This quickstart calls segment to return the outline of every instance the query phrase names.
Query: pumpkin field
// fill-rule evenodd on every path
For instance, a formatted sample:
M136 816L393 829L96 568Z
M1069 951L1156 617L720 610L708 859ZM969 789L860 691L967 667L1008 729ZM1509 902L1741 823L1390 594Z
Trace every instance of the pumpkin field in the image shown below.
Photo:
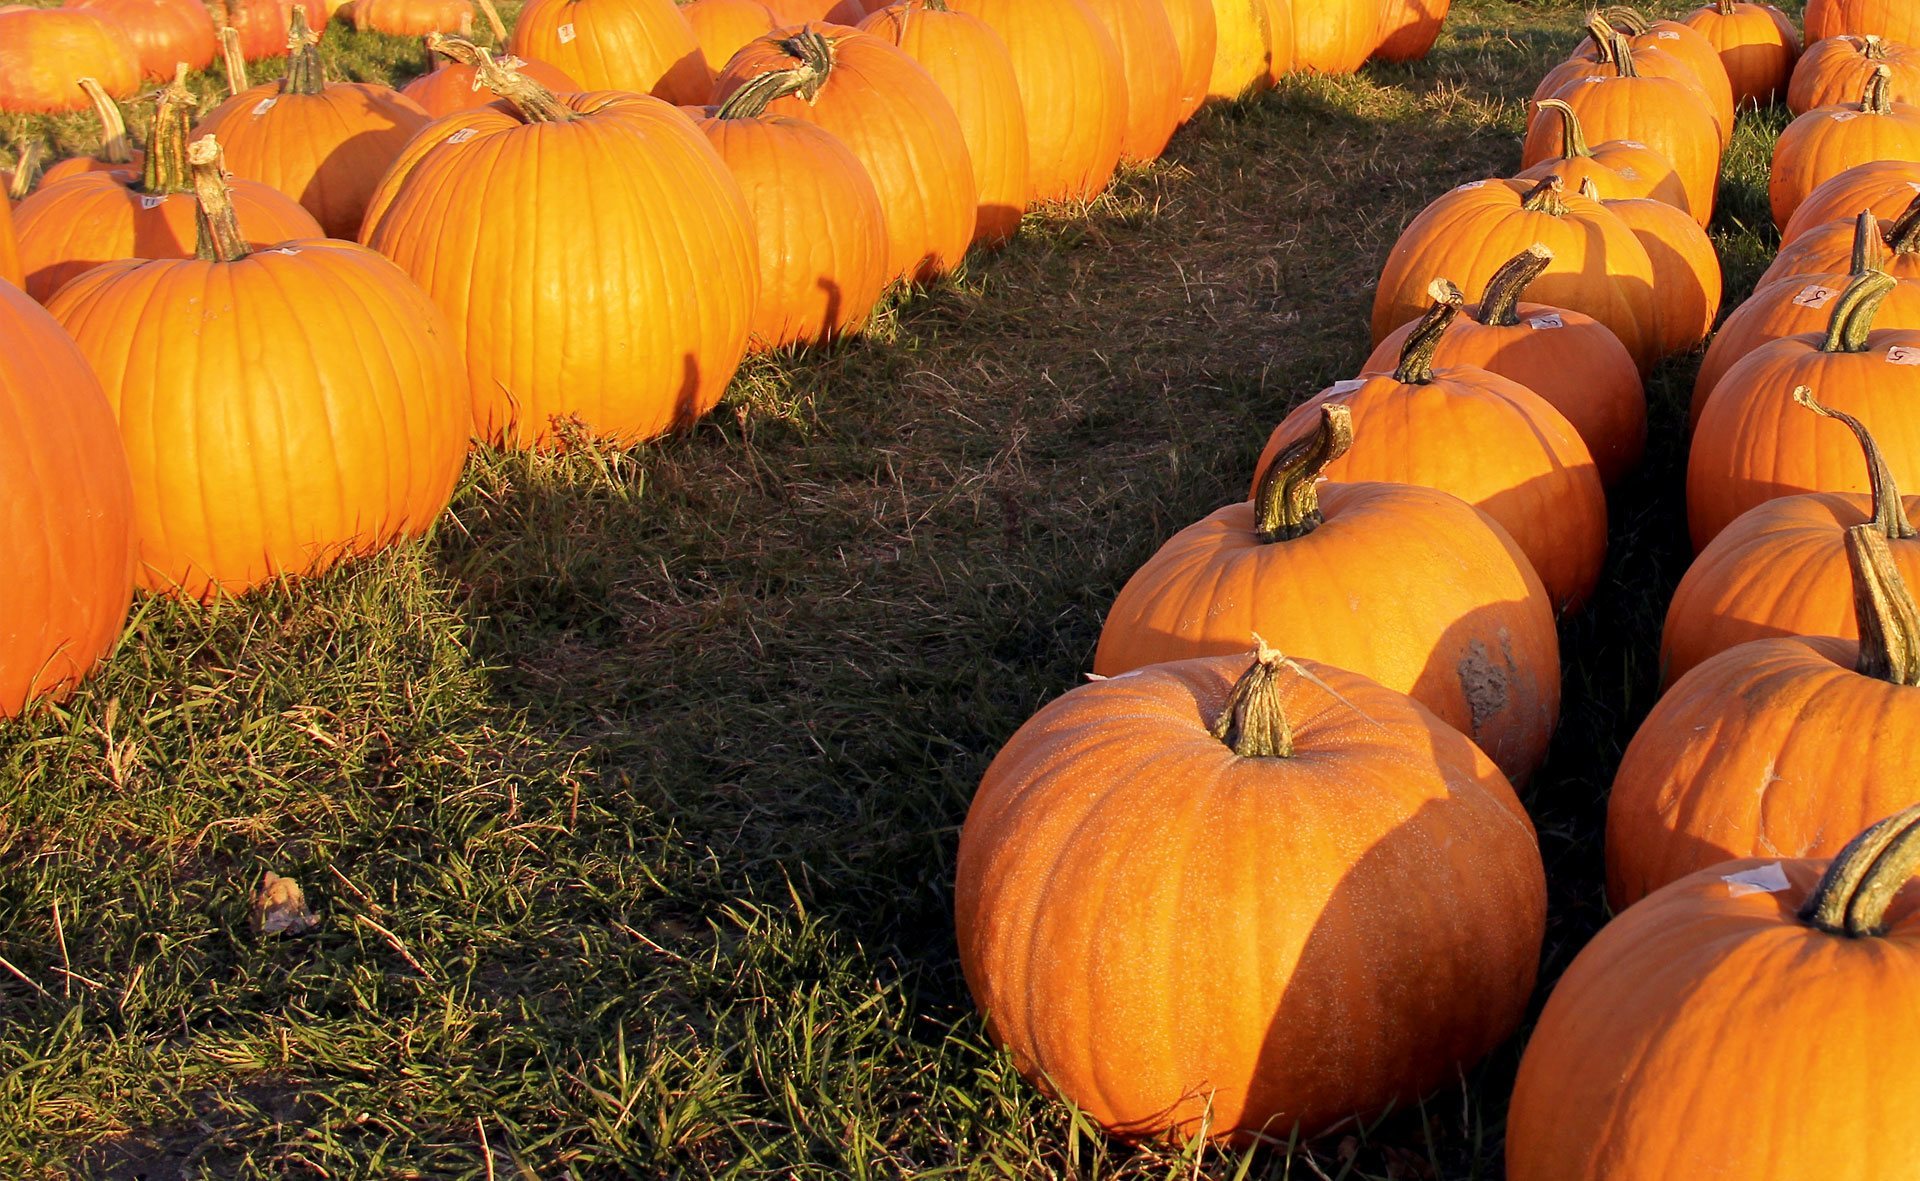
M1 212L0 400L0 1178L1034 1177L1358 1181L1655 1181L1718 1165L1752 1181L1894 1181L1920 1079L1891 1047L1911 1024L1920 842L1914 533L1920 340L1920 50L1900 0L1661 3L1597 11L1579 0L1454 0L1435 43L1320 72L1251 63L1258 83L1175 116L1171 76L1158 128L1134 121L1101 166L1042 177L1042 146L1085 135L1086 93L1028 106L1016 180L964 148L947 94L993 78L914 65L914 19L1001 42L969 0L846 1L871 36L816 22L761 34L746 0L699 0L734 56L641 97L573 84L592 25L546 27L557 1L357 0L345 9L217 0L197 61L139 39L83 90L20 23L53 5L0 9ZM361 162L289 194L274 169L320 171L261 128L344 82L401 131L301 133ZM1261 1008L1258 960L1272 937L1344 983ZM781 117L855 71L894 98L838 129ZM965 199L909 203L874 161L897 131L928 194L942 174ZM762 272L778 234L833 275ZM1204 0L1146 0L1184 42ZM1083 46L1056 28L1038 58L1065 75ZM1794 46L1742 57L1678 20L1725 35ZM273 397L200 408L271 371ZM27 431L63 415L78 433L36 451ZM155 219L102 248L128 201ZM121 531L78 554L110 501ZM622 391L642 380L668 394L635 410ZM1062 0L1118 23L1127 4Z

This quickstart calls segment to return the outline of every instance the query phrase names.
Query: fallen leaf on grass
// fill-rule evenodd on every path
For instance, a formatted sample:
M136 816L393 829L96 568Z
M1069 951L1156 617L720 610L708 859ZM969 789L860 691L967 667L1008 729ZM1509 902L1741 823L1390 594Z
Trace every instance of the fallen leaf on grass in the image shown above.
M302 889L297 882L268 871L255 895L252 918L256 931L263 935L283 934L297 936L317 928L318 918L306 905Z

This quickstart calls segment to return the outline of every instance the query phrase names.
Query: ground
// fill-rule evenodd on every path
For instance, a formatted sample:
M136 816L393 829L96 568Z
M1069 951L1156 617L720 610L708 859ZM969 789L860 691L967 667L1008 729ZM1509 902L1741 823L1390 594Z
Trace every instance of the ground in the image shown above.
M1365 353L1372 280L1400 227L1449 185L1516 169L1524 96L1578 37L1577 3L1462 0L1430 60L1341 80L1293 80L1272 94L1205 112L1154 166L1130 169L1092 206L1035 212L1012 247L889 309L869 336L831 350L750 361L721 409L686 435L622 453L582 446L558 459L480 453L435 536L320 580L205 609L145 600L105 672L71 701L0 731L0 1176L597 1178L630 1175L1498 1177L1502 1117L1521 1038L1420 1107L1298 1154L1124 1148L1034 1091L987 1042L956 968L949 902L957 831L986 760L1036 707L1081 681L1113 594L1164 538L1245 491L1259 445L1287 408L1355 370ZM1614 496L1608 568L1592 607L1563 625L1567 702L1551 762L1526 791L1549 867L1553 907L1540 995L1605 918L1599 839L1611 770L1654 694L1659 621L1686 559L1681 472L1691 356L1656 375L1648 467ZM1744 119L1715 226L1734 304L1774 247L1763 194L1777 114ZM338 73L393 80L420 69L417 43L335 30L327 43ZM320 927L300 938L255 936L247 916L266 871L301 882ZM84 149L86 121L0 120L0 148L42 132Z

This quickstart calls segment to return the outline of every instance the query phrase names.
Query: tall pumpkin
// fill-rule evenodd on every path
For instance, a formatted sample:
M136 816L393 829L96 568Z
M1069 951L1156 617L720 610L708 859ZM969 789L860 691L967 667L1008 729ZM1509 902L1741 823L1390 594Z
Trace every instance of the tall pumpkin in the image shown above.
M1920 12L1904 0L1809 0L1803 17L1809 42L1845 34L1871 34L1905 44L1920 44Z
M1211 0L1216 30L1215 51L1207 86L1207 98L1232 101L1239 99L1251 92L1269 89L1272 84L1273 46L1276 36L1273 30L1272 8L1266 0ZM1285 34L1290 47L1292 30L1290 24Z
M1181 119L1179 50L1163 0L1086 0L1109 34L1119 54L1126 97L1126 112L1120 146L1121 159L1146 162L1157 159L1164 151Z
M1920 48L1889 43L1876 36L1842 36L1815 42L1808 46L1793 73L1787 95L1789 109L1797 116L1819 107L1845 104L1857 100L1879 66L1888 68L1887 95L1891 101L1912 104L1920 97Z
M476 426L482 438L512 447L554 446L574 422L590 433L628 444L692 422L718 402L743 354L759 286L750 216L739 188L705 139L682 112L652 97L608 92L557 97L529 79L498 66L469 44L442 38L440 46L481 63L480 78L507 101L447 116L413 141L376 190L362 240L409 272L448 316L454 342L465 358ZM591 193L593 224L579 215L585 193Z
M1355 72L1381 43L1384 8L1381 0L1296 0L1292 5L1294 66L1299 70L1327 74L1343 74Z
M0 6L0 113L35 114L85 110L90 100L75 84L76 77L96 77L109 95L124 98L135 94L141 82L141 65L135 49L117 21L97 13L68 8L46 9Z
M190 149L203 228L198 257L178 260L126 260L97 267L63 287L48 306L87 357L120 421L133 477L141 587L202 600L237 593L279 578L318 573L341 559L424 533L446 507L464 462L470 431L459 364L444 318L393 264L359 245L326 239L298 240L255 253L245 246L221 177L217 147L210 136Z
M714 71L688 23L671 0L530 0L518 17L507 47L516 54L551 64L590 90L618 90L653 95L676 105L704 105L713 98Z
M1114 1133L1131 1138L1287 1139L1414 1101L1501 1042L1519 1022L1532 987L1545 916L1544 877L1531 825L1508 784L1480 750L1410 699L1336 666L1286 659L1262 645L1255 655L1183 661L1080 687L1049 704L1012 737L985 774L962 829L956 872L956 925L963 971L993 1039L1010 1049L1016 1067ZM1392 981L1391 987L1355 987L1354 980Z
M1891 102L1886 85L1891 73L1883 66L1876 66L1859 102L1813 109L1795 119L1781 134L1775 146L1769 186L1769 201L1776 227L1785 227L1797 208L1817 186L1858 165L1885 160L1920 160L1920 108Z
M1790 18L1775 6L1742 0L1713 0L1688 14L1683 20L1713 44L1727 73L1737 105L1769 106L1786 90L1800 51L1800 37Z
M1380 31L1382 40L1371 56L1379 60L1400 63L1424 59L1436 41L1450 9L1451 0L1385 0L1382 10Z
M1211 0L1167 0L1165 7L1179 54L1181 66L1178 95L1181 122L1191 118L1207 98L1218 39L1217 21Z

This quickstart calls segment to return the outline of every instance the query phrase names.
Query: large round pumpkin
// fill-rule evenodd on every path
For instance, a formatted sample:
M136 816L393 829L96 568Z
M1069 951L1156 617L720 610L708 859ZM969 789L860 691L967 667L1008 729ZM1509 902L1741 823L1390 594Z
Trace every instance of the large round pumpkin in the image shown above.
M1788 91L1788 108L1797 116L1822 106L1846 104L1858 100L1877 67L1884 66L1888 69L1887 94L1891 101L1912 104L1920 97L1920 48L1890 43L1873 36L1842 36L1810 44L1795 68Z
M529 0L517 19L507 48L521 56L551 64L588 89L627 91L655 96L677 105L702 105L713 99L714 70L687 22L671 0Z
M1803 15L1808 42L1849 33L1878 35L1889 40L1910 44L1920 44L1920 12L1906 0L1809 0Z
M216 29L207 8L197 0L65 0L66 7L91 11L116 21L124 32L136 54L144 77L158 81L173 77L178 63L184 62L192 71L209 68L217 52Z
M1381 41L1371 56L1378 60L1399 63L1424 59L1436 41L1450 9L1451 0L1384 0L1380 29Z
M102 14L70 8L43 9L0 7L0 112L36 114L83 110L90 104L87 96L74 82L81 76L94 76L109 95L124 98L135 94L141 82L141 63L134 47L120 23Z
M1723 277L1719 256L1711 237L1684 209L1666 202L1645 197L1602 201L1604 207L1628 226L1645 249L1653 266L1657 329L1661 350L1666 356L1693 351L1709 337L1720 311L1723 293ZM1583 182L1583 196L1596 197L1592 179Z
M446 507L464 462L471 426L453 334L429 300L393 264L359 245L328 239L301 239L254 253L245 245L226 194L212 137L193 145L194 185L203 212L200 257L181 260L126 260L97 267L63 287L48 306L87 357L119 419L133 475L141 587L203 600L238 592L282 577L318 573L341 559L424 533Z
M1519 1022L1532 986L1544 924L1544 878L1531 825L1504 778L1478 748L1405 696L1330 664L1288 660L1262 646L1250 670L1245 656L1184 661L1077 688L1049 704L1012 737L987 770L962 829L956 873L956 925L963 971L991 1034L1029 1077L1122 1137L1290 1138L1414 1101L1501 1042Z
M1859 102L1813 109L1795 119L1781 134L1775 147L1769 186L1769 201L1776 227L1785 227L1801 202L1819 185L1860 164L1890 160L1920 160L1920 108L1890 101L1887 89L1889 74L1885 66L1876 66Z
M693 0L680 6L679 11L693 32L710 67L717 73L723 70L734 54L750 42L777 30L781 25L772 10L759 0Z
M1920 192L1920 161L1878 161L1848 169L1815 188L1791 217L1780 235L1783 248L1813 228L1837 220L1856 218L1862 210L1871 210L1880 220L1892 220L1905 210Z
M121 632L133 591L133 505L127 464L111 409L90 367L71 339L43 309L7 282L0 281L0 552L7 554L6 576L0 579L0 718L16 716L32 699L66 696L112 648Z
M1800 51L1799 35L1788 15L1771 5L1740 0L1713 0L1685 16L1684 22L1698 31L1716 48L1731 85L1737 105L1770 106L1787 87Z
M554 446L573 428L628 444L689 423L718 403L744 352L759 285L750 218L742 193L713 149L681 111L648 96L604 92L556 97L522 75L489 64L480 76L509 101L447 116L414 140L375 192L362 239L406 269L447 314L456 345L465 357L477 428L483 438L513 447ZM471 44L448 40L445 47L479 58ZM592 194L592 223L580 218L584 194Z
M1692 214L1687 190L1671 164L1658 152L1638 142L1615 140L1589 146L1577 112L1562 99L1547 98L1537 104L1561 118L1562 132L1558 153L1517 173L1513 179L1538 182L1549 176L1561 177L1566 191L1579 192L1589 181L1598 187L1600 200L1609 200L1646 197L1666 202Z

